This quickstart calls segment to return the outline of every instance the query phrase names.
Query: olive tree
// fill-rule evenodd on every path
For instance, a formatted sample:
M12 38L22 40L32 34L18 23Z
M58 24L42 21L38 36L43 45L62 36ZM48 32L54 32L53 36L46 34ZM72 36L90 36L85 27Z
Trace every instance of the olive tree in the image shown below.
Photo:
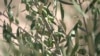
M8 19L8 22L0 20L3 24L4 25L0 25L0 26L3 30L1 31L3 32L2 34L5 41L9 46L8 53L7 55L10 56L60 56L58 55L65 56L82 56L80 55L87 56L99 56L100 54L100 36L99 21L97 20L100 20L99 17L100 11L99 7L100 1L98 0L88 0L89 2L89 3L85 9L84 9L82 5L86 0L21 0L21 4L23 4L25 5L25 9L21 11L18 11L16 15L13 14L13 8L15 8L12 4L13 0L7 1L9 0L4 0L5 8L4 12L0 12L0 15L2 15ZM67 29L67 27L65 23L65 20L68 20L64 17L66 16L65 13L64 6L72 6L77 13L77 16L72 17L73 19L77 18L76 22L69 32L66 32L70 29ZM27 12L24 18L30 22L30 24L28 24L29 29L27 30L21 26L19 24L22 22L18 20L21 18L18 19L20 13L24 12L25 10ZM14 27L11 25L14 25L18 28L14 31L16 31L16 33L13 33L12 28ZM57 13L58 9L60 12L60 20L57 16ZM93 16L89 16L88 13L92 15ZM73 42L73 37L76 40L74 41ZM81 30L81 34L80 32Z

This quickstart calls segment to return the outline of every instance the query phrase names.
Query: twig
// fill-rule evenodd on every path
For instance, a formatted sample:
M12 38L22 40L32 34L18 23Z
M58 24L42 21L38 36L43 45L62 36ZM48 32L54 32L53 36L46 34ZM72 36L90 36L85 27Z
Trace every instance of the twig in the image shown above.
M87 13L93 6L96 2L98 0L93 0L87 8L86 7L85 13Z
M94 45L93 41L92 37L93 39L92 35L93 34L88 31L85 19L87 18L83 17L83 21L85 26L87 35L88 35L87 39L88 43L89 53L90 56L94 56L95 54L93 53L95 53L94 49Z
M30 34L24 29L15 23L13 21L12 23L21 29L26 33L32 37L34 37L34 36ZM8 19L8 17L4 14L2 12L2 15Z

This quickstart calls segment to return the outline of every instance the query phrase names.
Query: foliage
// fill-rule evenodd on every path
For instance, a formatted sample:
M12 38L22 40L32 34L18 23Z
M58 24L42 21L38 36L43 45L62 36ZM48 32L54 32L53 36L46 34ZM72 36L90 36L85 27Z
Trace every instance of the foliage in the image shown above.
M20 22L18 21L17 17L13 15L13 10L12 12L13 6L12 8L11 4L13 0L9 0L11 1L9 3L8 0L4 0L5 8L6 6L7 19L9 19L9 23L5 22L7 21L2 22L3 24L2 29L3 27L3 37L9 45L10 46L10 50L7 52L12 51L9 55L16 56L59 56L57 55L66 56L77 56L78 53L83 55L87 52L86 51L85 49L79 49L80 46L79 43L80 38L78 35L78 29L80 29L86 33L86 35L82 36L80 36L84 38L83 39L89 44L87 44L89 48L89 56L95 56L95 54L96 52L98 56L100 53L100 36L100 32L97 34L95 34L95 32L98 26L97 25L98 16L100 13L100 9L98 7L94 6L95 4L99 5L100 3L100 1L98 0L93 0L90 4L86 9L85 12L84 12L81 7L81 3L79 0L79 5L76 0L72 0L71 2L73 3L63 1L61 0L52 0L55 2L49 2L49 0L21 0L21 3L26 5L25 11L29 12L28 13L26 16L26 19L30 21L31 23L29 31L28 31L24 29L20 26L19 25ZM74 6L76 10L77 10L79 14L81 14L85 27L85 29L81 27L82 25L81 19L80 21L79 19L71 31L67 34L66 33L67 30L64 21L63 23L64 17L64 11L63 4L70 5ZM86 19L86 13L90 10L91 10L91 14L94 16L93 20L94 24L94 28L92 32L90 32L88 31L86 23L84 19ZM59 9L61 12L61 20L59 21L56 17L56 12L58 5L56 4L60 4L60 9ZM15 35L12 31L12 29L11 25L13 24L17 26L16 34L15 32ZM73 39L72 41L73 36L75 40L75 45L73 45ZM50 6L52 6L53 10L54 11L50 10ZM58 27L56 32L54 26ZM14 42L13 39L17 41L19 43ZM35 7L37 9L32 9ZM66 42L64 45L63 42ZM2 14L2 15L6 16L3 14ZM54 6L51 5L53 4ZM74 34L72 33L75 32ZM94 38L95 40L92 39ZM94 47L95 44L95 49ZM56 21L58 22L55 22Z

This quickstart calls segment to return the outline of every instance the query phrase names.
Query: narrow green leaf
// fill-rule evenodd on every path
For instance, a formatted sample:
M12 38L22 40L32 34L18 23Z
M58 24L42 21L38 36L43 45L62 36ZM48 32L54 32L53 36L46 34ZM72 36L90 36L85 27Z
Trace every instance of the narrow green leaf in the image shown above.
M73 4L75 8L82 16L86 17L85 14L80 7L79 4L77 4L75 0L72 0Z
M34 9L31 14L31 15L36 16L37 13Z
M64 18L64 10L62 4L60 2L60 7L61 15L62 21Z
M19 24L19 22L16 18L15 20L15 23L18 24Z
M64 33L64 30L63 30L61 25L59 25L58 28L58 32L60 32Z
M86 13L93 7L98 0L92 0L92 1L86 9L85 12Z
M25 0L21 0L21 3L25 3Z
M44 8L42 12L43 17L47 17L48 14L46 10Z
M7 26L4 20L3 27L3 37L9 44L11 41L11 36L8 32L7 30Z
M100 32L96 35L95 40L95 45L98 45L100 44ZM96 46L96 47L97 47L98 46ZM100 47L99 48L100 50Z
M97 14L98 16L97 12L95 12L93 22L94 22L94 26L93 30L96 31L97 29Z
M7 5L7 0L4 0L4 3L6 7Z
M66 53L66 48L65 50L63 46L61 49L62 53L63 56L67 56Z
M48 0L40 0L42 3L46 4Z
M31 7L33 4L34 4L32 0L31 0L28 2Z
M34 18L30 15L26 15L26 19L30 20L31 22L33 19Z
M57 0L54 0L54 7L53 5L54 13L55 13L54 16L58 15L57 14Z
M78 52L80 54L85 55L86 53L86 49L84 47L83 49L79 49Z
M66 37L68 38L66 39L67 43L65 46L69 47L68 48L66 51L66 55L69 56L70 56L72 48L71 37L70 35Z
M62 27L64 30L65 32L66 30L66 25L65 24L61 19L60 23L61 21Z
M53 42L51 38L49 38L43 42L49 47L53 47Z
M20 35L19 27L18 26L16 36L19 37Z
M51 4L51 2L49 2L49 5L48 3L47 8L49 8Z
M48 20L51 24L52 23L56 25L56 22L54 21L54 17L48 15Z
M26 9L28 12L30 8L28 4L26 4Z
M70 56L74 56L79 46L80 45L76 44L73 49Z
M97 0L97 3L100 4L100 0Z
M41 5L40 4L38 8L38 12L40 15L43 11L43 4L42 4Z
M8 23L7 26L7 30L10 32L12 32L12 29L10 25Z
M64 0L59 0L59 2L67 5L74 5L70 2L67 2ZM69 0L69 1L70 1L71 0Z
M60 32L54 32L54 35L57 37L64 37L64 34Z
M15 19L14 18L13 12L9 7L8 12L9 21L11 22Z
M52 16L54 15L51 13L51 12L48 8L44 8L49 15Z
M30 28L33 29L35 25L35 20L33 20L31 25Z

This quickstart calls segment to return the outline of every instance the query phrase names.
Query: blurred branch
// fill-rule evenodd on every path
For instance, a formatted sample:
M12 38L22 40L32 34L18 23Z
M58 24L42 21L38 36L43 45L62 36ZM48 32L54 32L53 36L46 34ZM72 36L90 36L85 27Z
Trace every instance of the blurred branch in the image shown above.
M83 17L83 21L86 29L87 37L88 35L87 39L89 52L89 56L94 56L95 55L94 46L92 33L89 32L87 28L87 25L85 19L87 18Z
M8 3L8 7L11 5L12 1L13 0L10 0L9 5Z
M93 0L87 8L86 7L85 13L86 13L93 7L97 0Z
M60 2L67 5L73 5L73 3L67 2L60 0L58 1Z
M30 34L24 29L15 23L13 21L12 23L21 29L26 33L32 37L34 37ZM0 12L1 14L2 15L8 19L8 18L5 14Z

